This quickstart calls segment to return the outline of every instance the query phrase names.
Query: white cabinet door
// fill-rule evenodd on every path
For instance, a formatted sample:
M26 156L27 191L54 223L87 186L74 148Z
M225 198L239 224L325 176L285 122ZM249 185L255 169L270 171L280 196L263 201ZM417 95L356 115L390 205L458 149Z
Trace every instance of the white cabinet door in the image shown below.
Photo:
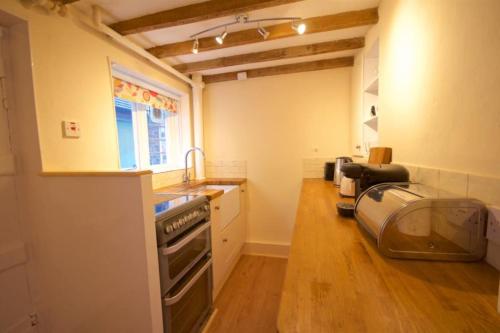
M241 191L241 187L237 187L231 195L237 195L237 201L235 205L233 198L228 198L232 200L225 200L224 195L211 201L212 241L213 272L214 282L214 299L223 286L239 259L245 241L246 233L246 215L244 209L244 201L242 201L242 194L246 193ZM223 224L223 218L233 214L236 206L238 209L238 214L228 223ZM232 209L232 212L225 212Z

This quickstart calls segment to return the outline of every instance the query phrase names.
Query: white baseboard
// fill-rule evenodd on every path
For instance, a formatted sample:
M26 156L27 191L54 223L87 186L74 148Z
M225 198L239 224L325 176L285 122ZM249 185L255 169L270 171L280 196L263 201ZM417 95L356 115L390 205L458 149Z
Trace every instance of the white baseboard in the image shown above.
M243 254L252 255L256 255L273 257L288 258L290 246L290 244L269 243L251 242L246 242L243 248Z

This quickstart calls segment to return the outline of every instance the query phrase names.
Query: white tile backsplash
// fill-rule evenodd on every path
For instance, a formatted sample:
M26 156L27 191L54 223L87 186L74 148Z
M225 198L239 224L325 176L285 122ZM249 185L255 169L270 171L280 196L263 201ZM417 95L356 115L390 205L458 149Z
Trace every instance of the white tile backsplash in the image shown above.
M424 167L418 167L416 171L415 181L422 184L437 188L439 187L439 171L441 170Z
M211 178L247 178L247 166L246 161L236 160L224 161L226 160L217 160L213 161L206 161L205 164L206 177Z
M328 162L334 162L335 160L334 158L330 157L325 157L323 158L304 158L303 161L303 178L323 178L324 176L324 171L325 163Z
M455 172L444 170L439 170L439 184L438 188L442 189L448 192L462 196L467 196L468 182L468 175L464 173Z
M400 164L404 166L408 169L410 176L410 181L413 182L417 182L417 173L418 167L413 165L404 164Z
M500 206L500 179L496 178L480 176L476 175L469 175L468 188L468 196L474 198L481 200L488 204L493 205Z
M488 245L487 252L485 260L491 265L496 268L500 270L500 244L496 244L495 242L489 241L488 240Z

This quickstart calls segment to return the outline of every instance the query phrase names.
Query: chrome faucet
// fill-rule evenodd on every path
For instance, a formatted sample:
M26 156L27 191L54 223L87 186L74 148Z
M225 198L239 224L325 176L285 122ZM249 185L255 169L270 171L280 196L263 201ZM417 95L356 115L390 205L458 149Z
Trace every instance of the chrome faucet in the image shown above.
M188 172L188 156L190 152L195 152L193 151L197 150L202 153L204 160L205 158L205 154L203 150L201 148L197 147L192 147L186 152L185 157L185 171L183 177L183 183L184 183L188 184L190 180L190 175Z

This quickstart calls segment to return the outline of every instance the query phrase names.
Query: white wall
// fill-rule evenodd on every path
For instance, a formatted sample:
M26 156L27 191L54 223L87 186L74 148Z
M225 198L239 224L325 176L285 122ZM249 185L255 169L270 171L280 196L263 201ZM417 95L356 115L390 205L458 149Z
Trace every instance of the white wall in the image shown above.
M380 6L378 30L371 30L367 37L367 46L376 36L380 39L379 88L379 125L380 145L392 147L395 162L407 165L415 181L442 188L460 195L477 198L490 205L500 206L500 60L500 2L496 0L443 0L437 1L383 0ZM351 152L355 152L354 147L360 136L357 132L361 125L362 97L362 51L356 58L353 71L351 132L352 136ZM490 241L487 257L487 261L500 268L500 245Z
M161 299L154 219L152 196L150 175L132 177L38 177L32 184L33 195L39 200L31 203L31 218L37 221L30 226L36 238L33 242L35 250L35 263L41 288L37 307L43 332L162 332Z
M35 89L37 119L42 159L42 166L45 171L76 170L118 170L118 148L115 119L112 97L112 84L110 79L109 60L114 61L134 71L139 72L174 89L190 94L190 87L185 83L166 74L153 65L115 44L110 40L68 17L64 18L57 15L48 15L35 8L29 9L17 0L3 0L0 4L0 9L27 21L29 25L33 73ZM72 120L79 121L81 126L81 138L77 139L62 138L61 125L62 120ZM166 176L159 176L158 184L168 183Z
M248 242L287 244L291 240L302 177L303 158L326 157L343 155L347 153L349 148L349 105L351 68L338 69L251 79L244 81L232 81L206 85L204 93L204 104L205 144L209 161L246 161L246 169L248 180Z
M430 0L415 1L385 0L380 7L380 93L379 97L380 113L379 127L381 144L393 147L397 161L440 168L500 177L500 0L442 0L438 1Z
M1 151L8 154L12 148L16 168L0 179L0 293L1 297L0 331L25 332L36 330L43 332L83 331L102 332L131 330L161 332L161 311L154 225L151 196L151 179L117 179L112 177L93 179L78 178L74 181L42 179L39 175L42 165L38 132L43 130L36 121L51 112L39 114L36 109L35 94L44 90L42 81L34 88L33 81L37 61L32 58L28 28L33 26L1 11L4 5L18 6L13 2L2 2L0 10L0 24L9 27L6 37L9 63L7 77L10 134L5 129L5 113L2 109L0 143ZM31 328L30 312L39 314L39 326ZM60 158L70 160L74 155L67 154ZM124 255L124 249L132 252ZM85 150L76 152L85 155ZM131 272L130 265L136 267ZM63 81L59 86L66 87ZM2 160L0 168L5 165Z

